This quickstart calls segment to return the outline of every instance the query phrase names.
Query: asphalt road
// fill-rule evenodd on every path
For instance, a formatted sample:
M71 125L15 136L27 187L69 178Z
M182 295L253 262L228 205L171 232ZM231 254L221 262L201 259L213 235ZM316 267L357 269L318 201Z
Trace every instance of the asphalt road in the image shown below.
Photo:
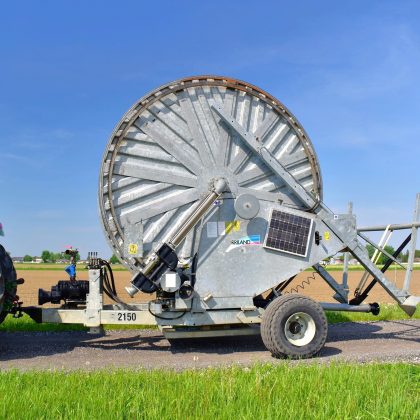
M94 336L80 332L41 333L0 333L0 370L15 368L22 370L33 369L80 369L89 370L105 368L161 368L182 369L235 365L248 365L256 362L263 363L282 363L272 357L263 345L260 337L246 337L203 339L178 343L172 346L157 330L127 330L109 332L104 336ZM362 363L373 361L401 361L420 363L420 320L395 321L366 323L346 323L331 325L327 342L319 356L309 362L323 363L334 361L349 361Z

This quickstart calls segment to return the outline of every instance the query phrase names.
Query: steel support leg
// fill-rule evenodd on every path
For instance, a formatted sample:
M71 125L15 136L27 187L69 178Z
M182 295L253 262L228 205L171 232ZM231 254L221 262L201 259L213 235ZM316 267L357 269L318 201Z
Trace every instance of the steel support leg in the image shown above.
M337 294L333 296L335 300L336 300L341 303L347 303L348 301L348 290L347 290L341 285L337 282L335 280L327 271L326 269L319 264L317 264L313 266L315 270L327 283L336 293Z
M417 303L420 303L420 297L410 296L408 292L400 289L394 285L394 283L388 280L384 275L381 270L376 267L366 256L364 251L360 243L356 242L355 246L349 250L355 258L359 260L363 267L378 281L391 297L393 297L399 304L402 309L410 316L415 312Z
M403 286L403 290L408 291L410 287L410 282L412 273L415 254L417 239L417 234L418 228L413 226L411 230L411 246L409 252L409 256L407 264L407 269ZM420 211L420 192L416 196L416 203L414 213L413 224L419 221Z

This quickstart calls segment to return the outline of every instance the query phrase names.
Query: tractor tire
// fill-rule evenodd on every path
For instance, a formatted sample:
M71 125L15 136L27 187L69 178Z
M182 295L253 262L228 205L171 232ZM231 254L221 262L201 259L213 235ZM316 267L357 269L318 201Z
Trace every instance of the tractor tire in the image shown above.
M304 296L293 294L278 297L269 304L262 318L261 327L261 334L264 344L274 357L279 358L283 358L300 359L313 357L321 350L326 341L328 329L328 325L325 313L320 304L312 299Z
M6 251L3 246L0 245L0 324L2 323L9 312L11 308L16 297L17 287L17 281L16 272L12 261L10 257Z

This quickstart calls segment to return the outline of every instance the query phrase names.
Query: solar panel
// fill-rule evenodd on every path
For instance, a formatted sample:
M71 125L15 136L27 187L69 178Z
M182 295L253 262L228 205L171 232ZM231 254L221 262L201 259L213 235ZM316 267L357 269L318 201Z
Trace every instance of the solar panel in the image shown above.
M313 219L303 217L273 209L270 218L268 229L264 243L264 247L304 257L306 257Z

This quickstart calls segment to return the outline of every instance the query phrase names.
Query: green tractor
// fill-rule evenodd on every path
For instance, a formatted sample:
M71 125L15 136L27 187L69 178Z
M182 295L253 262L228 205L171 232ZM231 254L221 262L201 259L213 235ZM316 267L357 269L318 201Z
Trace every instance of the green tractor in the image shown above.
M9 313L15 313L19 306L17 291L17 285L21 282L17 278L16 272L11 258L4 248L4 247L0 245L0 325Z

